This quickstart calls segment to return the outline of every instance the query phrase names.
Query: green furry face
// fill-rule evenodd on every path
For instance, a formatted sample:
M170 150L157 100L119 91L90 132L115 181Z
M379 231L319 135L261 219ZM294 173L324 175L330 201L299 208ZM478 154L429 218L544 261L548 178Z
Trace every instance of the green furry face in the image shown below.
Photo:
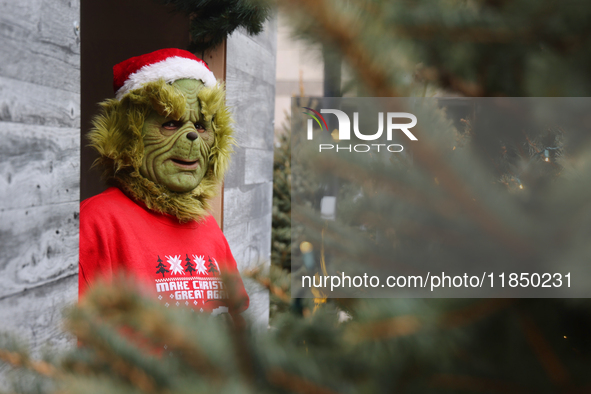
M197 80L180 80L171 85L162 80L145 84L120 99L109 99L101 103L101 111L93 118L93 127L88 136L90 144L100 154L95 164L102 167L104 177L108 182L117 186L134 199L142 202L151 210L176 216L180 222L199 220L207 216L210 206L208 202L219 190L219 185L228 166L233 143L230 110L225 104L225 92L222 83L212 87L205 87ZM198 138L192 141L186 135L196 131ZM204 130L197 130L196 124L204 126Z
M144 157L139 171L144 177L173 191L182 193L191 191L199 185L209 166L209 154L215 138L212 128L211 121L206 120L201 113L198 92L204 86L200 81L186 79L177 81L172 84L187 98L184 113L178 118L170 116L164 116L153 110L146 118L142 129L144 148Z

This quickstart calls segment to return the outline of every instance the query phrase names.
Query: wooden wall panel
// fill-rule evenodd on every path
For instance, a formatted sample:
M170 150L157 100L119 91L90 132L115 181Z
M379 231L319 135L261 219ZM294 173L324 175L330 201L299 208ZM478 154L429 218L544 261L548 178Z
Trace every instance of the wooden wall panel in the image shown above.
M79 41L79 32L76 28L79 24L79 5L77 1L43 0L24 0L20 1L5 1L0 4L0 35L2 39L2 45L0 45L1 75L9 78L72 92L80 92L79 66L80 62Z
M62 306L76 302L77 287L79 187L80 59L79 1L75 0L22 0L0 2L0 135L0 331L7 330L13 331L31 343L34 351L53 339L60 347L72 342L60 329Z
M58 280L52 281L46 285L25 290L13 296L2 297L2 308L0 308L0 319L3 323L3 328L27 339L34 349L48 345L55 346L59 349L74 343L73 338L62 330L62 319L64 309L72 305L72 300L77 298L77 274L72 274Z
M0 76L0 121L41 125L80 128L80 94L76 92L71 92L17 80Z
M80 173L79 152L79 129L41 126L14 123L0 122L0 190L1 211L77 201L79 197L79 177Z
M57 204L11 210L0 212L0 234L2 238L2 252L0 256L0 298L19 293L27 289L39 287L50 282L78 273L78 221L79 205L78 201Z
M276 58L276 21L272 20L266 23L265 30L258 36L249 36L240 30L236 32L227 40L226 73L227 101L233 110L233 115L236 126L238 147L232 161L231 167L224 184L224 231L240 270L259 264L270 265L272 195L272 166L274 131L275 68ZM246 315L262 329L268 326L269 298L267 291L247 280L246 287L252 302Z
M15 295L0 298L0 322L2 322L2 329L16 334L21 338L25 338L33 349L51 348L56 349L63 349L74 344L76 339L62 330L62 315L65 308L72 304L72 300L77 298L77 273L51 282L44 286L28 289ZM6 373L11 369L3 362L0 366L0 386L7 391L7 380Z

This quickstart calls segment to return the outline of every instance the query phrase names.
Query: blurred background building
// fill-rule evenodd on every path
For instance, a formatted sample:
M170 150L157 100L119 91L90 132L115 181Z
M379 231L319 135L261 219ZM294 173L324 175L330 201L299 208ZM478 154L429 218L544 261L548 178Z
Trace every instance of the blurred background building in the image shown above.
M292 29L288 26L286 16L279 12L277 19L277 57L276 80L275 113L275 132L283 132L283 125L289 115L291 107L291 98L298 95L311 96L323 96L324 68L321 47L312 47L294 38L292 34Z

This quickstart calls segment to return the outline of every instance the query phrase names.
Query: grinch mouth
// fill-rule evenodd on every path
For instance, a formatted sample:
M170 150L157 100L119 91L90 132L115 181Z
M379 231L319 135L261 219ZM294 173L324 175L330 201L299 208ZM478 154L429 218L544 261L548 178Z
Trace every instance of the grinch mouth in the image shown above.
M195 169L199 166L199 161L198 159L194 161L189 161L178 159L174 159L174 158L170 160L181 168L190 170Z

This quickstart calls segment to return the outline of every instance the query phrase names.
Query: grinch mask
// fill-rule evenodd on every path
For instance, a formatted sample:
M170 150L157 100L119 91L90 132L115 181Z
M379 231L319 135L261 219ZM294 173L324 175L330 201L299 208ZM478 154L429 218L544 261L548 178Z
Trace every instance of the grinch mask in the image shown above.
M145 83L141 88L132 90L122 96L120 100L111 99L101 103L101 112L93 120L93 127L88 136L91 145L98 151L100 156L94 164L104 167L104 176L108 182L117 185L131 197L142 202L150 209L175 216L182 222L201 219L208 215L209 206L208 202L218 191L219 185L228 166L233 143L230 113L225 103L224 88L220 84L206 88L202 82L194 79L182 79L169 83L161 80Z
M210 153L215 137L210 120L206 120L201 113L198 97L198 91L204 86L200 80L183 79L173 83L174 87L183 94L186 100L184 112L179 119L169 116L164 116L153 110L145 119L142 131L143 135L144 155L140 172L146 178L175 192L185 193L194 190L202 180L208 167Z

